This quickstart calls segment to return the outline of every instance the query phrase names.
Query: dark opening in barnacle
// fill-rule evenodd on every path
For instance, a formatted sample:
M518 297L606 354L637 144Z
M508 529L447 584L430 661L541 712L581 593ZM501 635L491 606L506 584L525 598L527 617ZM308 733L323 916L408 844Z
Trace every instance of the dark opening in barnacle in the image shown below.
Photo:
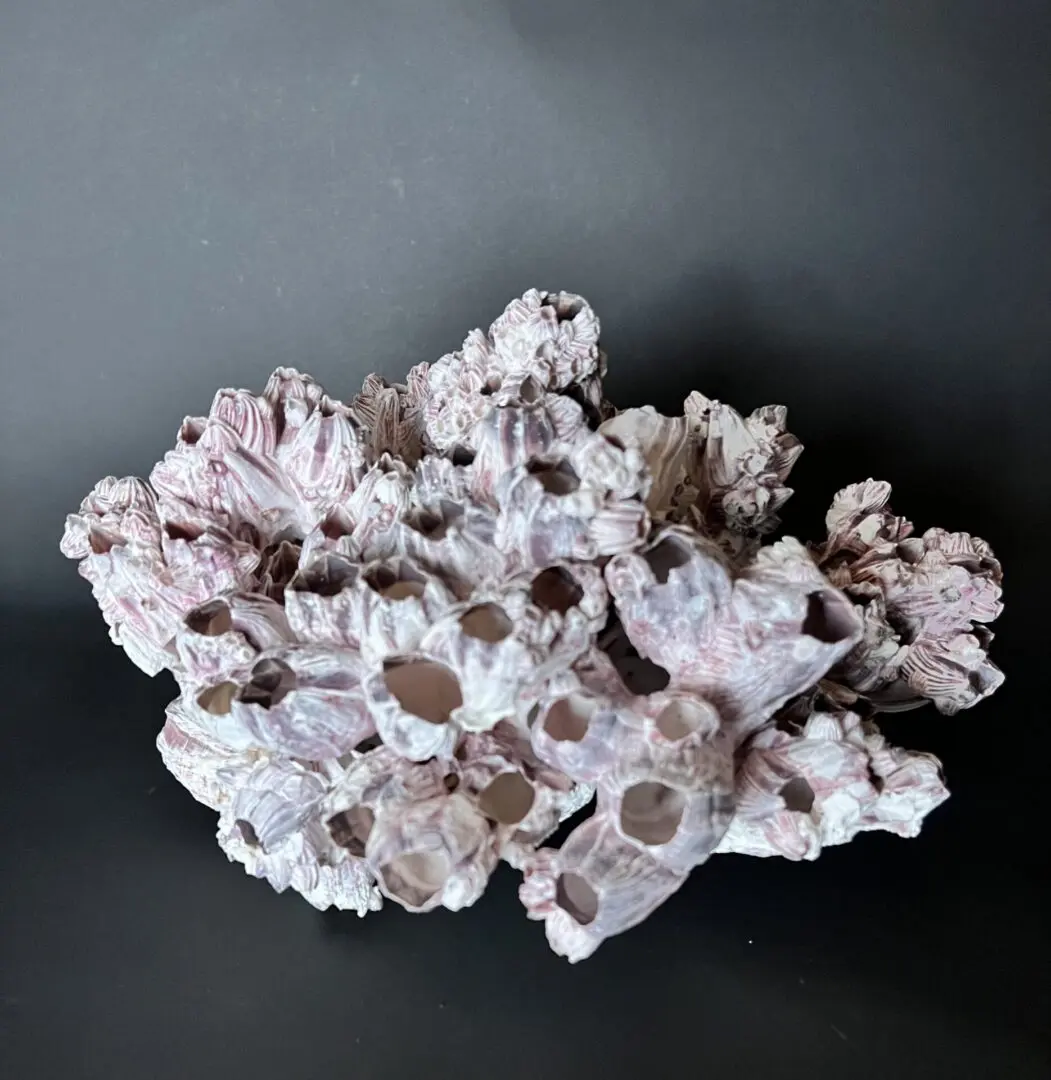
M580 875L566 871L559 876L556 886L556 903L564 910L580 925L586 926L593 922L598 913L598 897L591 885Z
M420 907L442 889L451 872L451 868L447 856L440 852L411 852L396 857L380 867L378 872L388 893L411 907Z
M486 816L500 824L509 825L517 824L528 815L535 801L535 789L519 771L499 773L480 794L478 805L480 810Z
M689 701L675 700L666 705L656 718L655 725L659 733L670 741L679 740L700 729L708 717L707 710Z
M225 715L230 712L231 704L239 689L237 685L231 682L225 682L203 689L197 697L197 704L209 714L217 716Z
M538 480L546 493L558 496L568 495L578 490L580 486L580 481L579 477L568 461L551 462L535 459L526 464L527 472Z
M812 593L807 597L807 609L802 628L802 633L824 643L834 644L850 638L856 630L856 618L851 604L841 594L826 590Z
M357 579L358 569L352 562L338 555L324 554L316 558L307 566L294 575L288 586L292 591L312 593L321 596L335 596L352 584Z
M687 565L690 561L691 554L687 546L679 540L672 537L666 537L643 556L653 572L658 584L666 584L671 570Z
M543 726L545 733L555 741L579 742L585 737L591 720L597 710L596 704L590 699L578 694L570 694L569 696L555 701L548 709Z
M399 562L394 565L382 565L372 568L364 577L366 584L375 592L387 599L400 600L412 597L420 597L425 593L426 579L406 563Z
M398 702L402 709L430 723L443 724L448 722L452 713L464 704L459 682L453 672L442 664L424 659L385 663L384 680L388 690Z
M437 508L425 508L412 511L403 519L408 526L428 539L435 541L443 539L451 525L463 516L463 508L447 500L441 500Z
M278 659L270 657L264 657L253 667L250 680L241 691L239 698L245 704L255 704L268 709L277 705L296 685L296 675L289 665Z
M367 842L374 824L374 813L366 806L356 806L336 814L327 820L326 826L334 843L345 849L351 854L359 857L364 855Z
M206 636L218 636L230 631L232 627L232 619L230 610L226 603L221 600L214 600L197 607L188 612L184 621L188 629L195 633Z
M648 845L663 845L674 837L680 825L686 802L683 793L662 783L646 781L630 786L624 793L621 803L621 827L626 835Z
M809 813L812 808L815 798L814 792L805 778L801 776L797 776L787 782L780 790L779 794L784 801L787 810L802 813Z
M583 590L573 577L562 567L552 567L543 571L534 578L531 587L531 601L542 609L564 614L577 605L583 597Z
M504 640L510 635L513 629L513 623L503 608L493 603L487 603L470 608L460 617L459 623L464 633L468 636L490 644L494 644Z

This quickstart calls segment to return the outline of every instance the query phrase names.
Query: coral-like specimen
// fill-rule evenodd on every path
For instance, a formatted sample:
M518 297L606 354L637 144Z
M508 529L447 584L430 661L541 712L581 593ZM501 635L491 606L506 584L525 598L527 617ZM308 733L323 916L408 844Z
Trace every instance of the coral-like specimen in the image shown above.
M715 852L808 859L862 831L880 829L910 837L947 794L936 759L887 745L872 716L932 701L945 714L973 705L1003 681L986 654L1000 603L1001 568L983 540L934 528L919 536L888 508L889 486L872 480L841 490L828 513L826 541L808 547L789 537L769 543L801 443L787 431L784 407L764 407L745 417L695 391L675 418L646 407L617 411L603 397L598 318L580 296L532 291L512 302L487 332L472 331L459 351L412 368L402 385L371 375L348 406L327 396L312 379L286 367L273 373L262 394L221 389L207 417L185 419L175 447L145 480L104 478L68 520L61 547L91 583L112 637L147 674L170 670L180 686L157 741L165 764L195 798L218 812L219 846L252 875L300 893L314 906L369 912L388 899L416 912L473 905L501 859L523 873L521 900L557 952L575 962L649 915ZM593 812L556 847L550 842L560 823L593 801Z

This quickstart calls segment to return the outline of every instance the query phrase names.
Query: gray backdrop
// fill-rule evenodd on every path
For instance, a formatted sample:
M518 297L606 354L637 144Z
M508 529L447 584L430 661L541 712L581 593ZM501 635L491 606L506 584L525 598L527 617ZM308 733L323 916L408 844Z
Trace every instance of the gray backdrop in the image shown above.
M1051 310L1051 7L1046 0L702 0L558 3L553 0L0 0L0 685L0 1075L29 1080L403 1080L663 1077L1046 1080L1051 958L1048 939L1046 646ZM144 475L222 384L261 388L274 365L297 364L344 397L373 369L393 377L448 350L530 285L585 293L602 316L614 401L675 408L694 387L744 408L782 401L807 449L796 469L787 527L814 538L833 491L870 475L892 480L899 514L986 537L1006 564L1006 609L991 653L1008 678L994 699L955 719L924 710L887 720L889 739L940 756L954 795L913 842L868 835L811 863L714 859L650 919L573 969L547 952L540 927L523 919L515 874L503 869L471 911L415 917L389 907L362 923L251 881L214 848L215 819L166 773L153 744L173 682L147 679L109 642L86 585L57 551L64 516L104 473Z

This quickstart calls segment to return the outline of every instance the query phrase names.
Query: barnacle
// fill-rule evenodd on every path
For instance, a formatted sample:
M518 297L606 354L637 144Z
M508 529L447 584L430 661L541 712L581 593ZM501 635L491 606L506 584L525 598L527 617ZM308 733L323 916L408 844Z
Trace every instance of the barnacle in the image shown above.
M919 536L888 508L890 486L870 480L837 493L821 544L771 539L801 444L786 429L786 409L772 405L747 415L693 392L676 418L643 407L617 412L603 397L598 318L580 296L531 290L456 352L412 368L403 384L370 375L348 406L290 367L274 371L262 394L220 389L206 417L190 417L148 480L104 478L67 520L62 549L91 584L113 639L150 675L170 669L180 687L157 741L165 764L194 797L219 813L219 846L252 875L300 892L312 905L370 912L387 899L416 912L473 905L501 859L523 873L520 895L529 917L543 921L551 947L574 962L649 915L715 852L807 859L868 829L910 836L948 794L936 759L887 745L872 717L930 701L949 714L988 696L1003 678L986 653L1000 605L1001 569L985 542L934 528ZM593 801L593 812L556 848L547 844L561 822Z

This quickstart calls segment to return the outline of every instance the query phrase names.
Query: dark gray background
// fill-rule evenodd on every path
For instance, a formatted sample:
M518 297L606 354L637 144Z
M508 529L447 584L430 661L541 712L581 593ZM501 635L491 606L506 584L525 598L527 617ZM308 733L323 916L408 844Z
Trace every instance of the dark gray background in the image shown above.
M324 1077L650 1075L731 1071L742 1077L1033 1077L1047 1075L1048 943L1037 881L1046 864L1046 633L1051 305L1051 10L1045 2L505 2L298 0L0 0L0 453L4 686L0 764L0 1072L17 1077ZM733 858L711 864L647 923L574 970L549 956L503 873L477 908L459 915L327 917L246 878L211 846L212 819L165 775L151 744L172 684L144 679L107 641L85 585L56 551L63 517L104 473L145 473L170 445L183 414L205 411L218 385L261 387L274 365L296 364L345 397L374 369L393 377L452 348L531 285L584 292L602 316L613 400L673 407L694 387L741 407L784 401L805 444L788 525L811 537L835 488L872 474L894 481L899 513L987 537L1006 562L1008 611L993 653L1009 680L993 701L952 720L923 715L893 722L892 736L943 756L955 796L913 844L871 836L808 867Z

